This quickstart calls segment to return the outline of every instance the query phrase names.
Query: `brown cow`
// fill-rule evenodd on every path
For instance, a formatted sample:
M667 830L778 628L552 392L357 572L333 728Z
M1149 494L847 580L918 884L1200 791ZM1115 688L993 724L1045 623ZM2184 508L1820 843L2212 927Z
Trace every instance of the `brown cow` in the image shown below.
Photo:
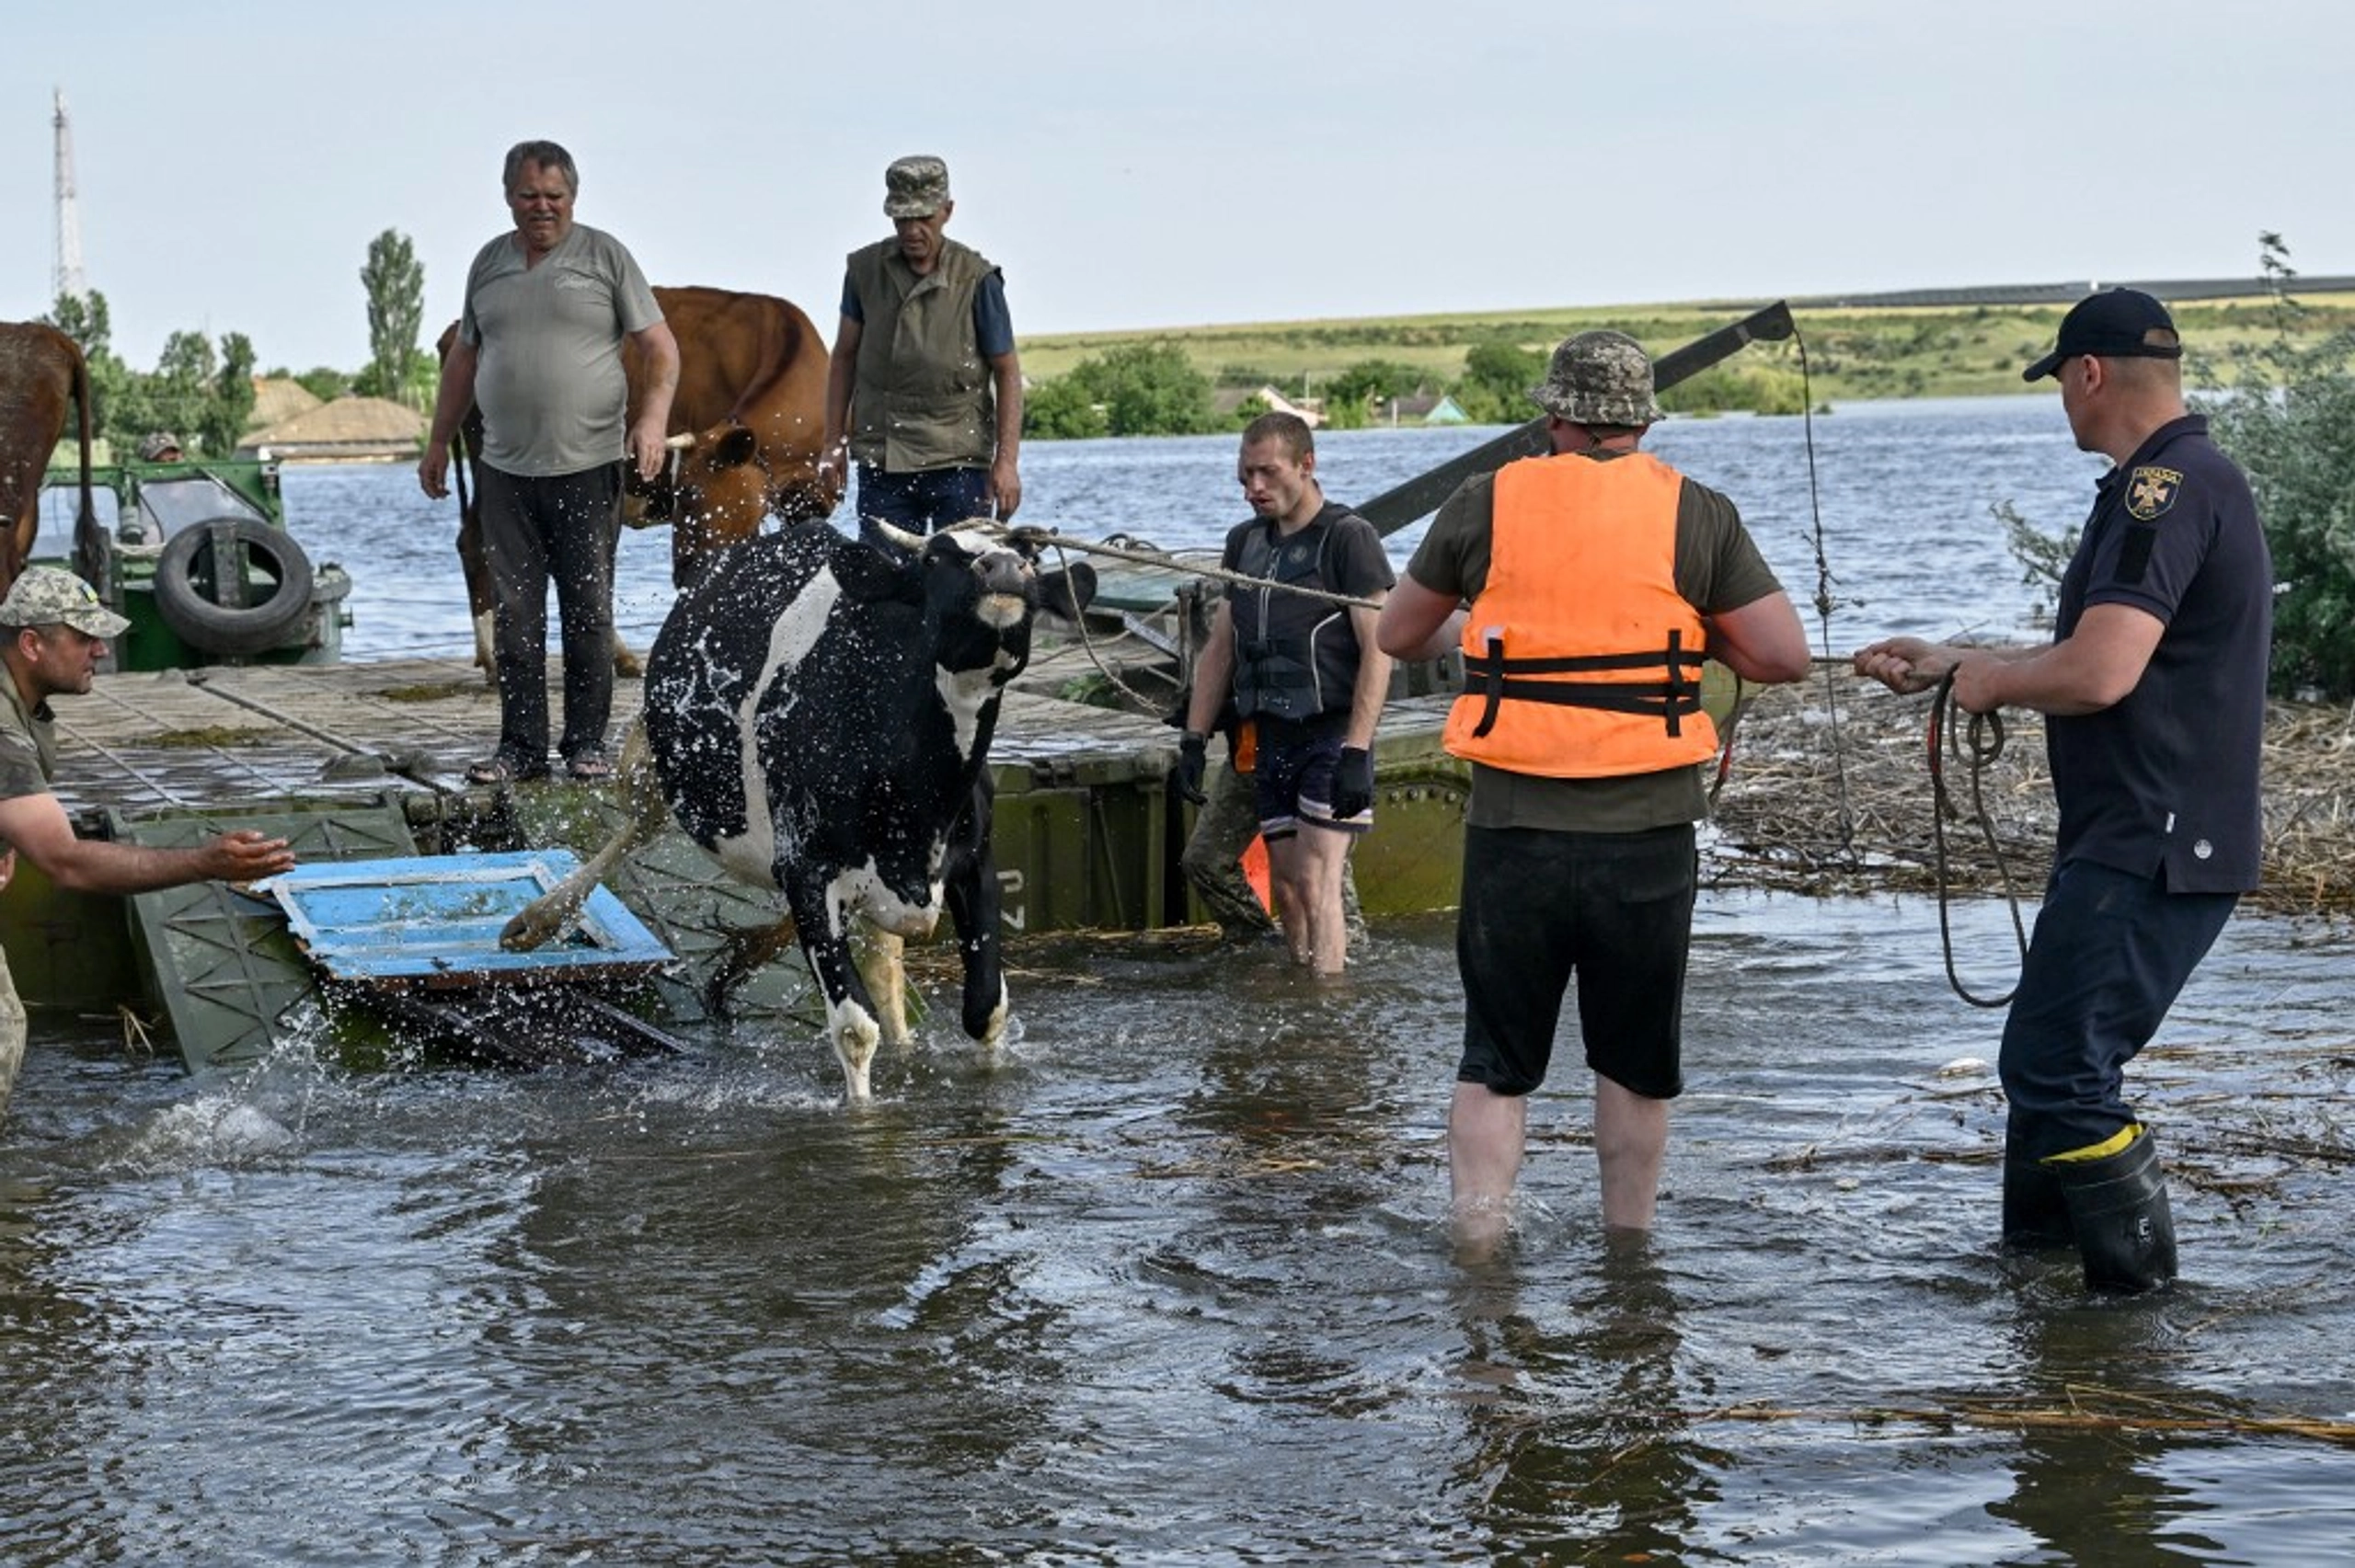
M80 493L76 530L77 567L86 577L104 569L104 554L86 560L99 536L90 486L91 406L86 361L76 342L52 326L37 324L0 323L0 594L4 594L26 565L39 532L39 497L45 470L63 433L67 402L78 409Z
M770 514L787 521L825 518L841 499L841 479L818 475L830 350L808 316L790 302L773 296L699 287L652 290L680 348L680 382L672 405L669 430L682 444L660 476L647 485L628 475L624 516L634 526L672 523L674 585L691 583L704 555L752 536ZM458 544L477 633L477 661L488 670L491 597L477 509L467 481L468 455L456 464L462 519ZM640 397L642 363L626 341L622 351L633 412ZM477 451L482 428L479 408L470 408L462 428L465 453ZM617 645L616 668L635 674L636 659ZM444 358L457 330L454 322L436 345Z

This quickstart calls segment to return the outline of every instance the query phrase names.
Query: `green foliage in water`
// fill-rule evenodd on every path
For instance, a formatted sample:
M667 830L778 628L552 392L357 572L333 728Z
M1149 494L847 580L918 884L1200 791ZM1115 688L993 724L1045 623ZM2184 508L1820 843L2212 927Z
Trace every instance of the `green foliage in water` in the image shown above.
M1750 413L1760 415L1795 415L1807 411L1806 385L1798 372L1772 365L1727 363L1700 372L1659 395L1658 402L1666 412L1687 414Z
M2279 235L2261 235L2264 270L2275 292L2275 333L2271 339L2231 357L2231 391L2195 403L2210 416L2214 438L2246 471L2263 520L2278 584L2271 670L2273 689L2280 694L2344 701L2355 696L2355 328L2341 328L2318 338L2306 330L2306 310L2288 292L2295 275Z
M1502 340L1476 344L1466 351L1463 376L1451 387L1451 395L1470 421L1476 424L1519 424L1535 417L1538 411L1528 396L1529 389L1544 380L1551 349L1542 352Z
M2272 295L2272 332L2256 342L2229 348L2211 361L2198 354L2188 356L2187 379L2227 389L2190 398L2192 407L2209 416L2212 437L2247 473L2268 541L2277 582L2270 683L2276 695L2341 702L2355 697L2355 326L2317 330L2311 312L2290 292L2296 276L2279 235L2261 235L2261 267ZM2056 583L2078 540L2078 529L2046 533L2005 502L1993 509L2028 583Z
M1325 384L1321 391L1326 429L1362 429L1383 418L1383 408L1393 399L1412 395L1422 388L1425 377L1412 366L1396 361L1374 359L1353 362Z
M1042 439L1087 435L1138 436L1211 433L1223 428L1213 408L1212 383L1179 347L1156 341L1125 344L1075 364L1065 375L1041 383L1025 398L1024 433Z

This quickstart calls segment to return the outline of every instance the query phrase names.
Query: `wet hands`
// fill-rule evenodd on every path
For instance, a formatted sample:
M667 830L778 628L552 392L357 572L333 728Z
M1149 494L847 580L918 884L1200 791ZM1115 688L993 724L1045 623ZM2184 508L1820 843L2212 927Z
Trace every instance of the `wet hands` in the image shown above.
M661 474L668 459L671 449L667 420L653 418L650 409L633 423L627 432L626 443L630 462L638 478L649 483ZM690 438L681 437L684 446Z
M1938 683L1955 664L1956 651L1914 636L1889 638L1859 649L1853 657L1854 670L1860 675L1878 681L1894 692L1909 694L1927 690Z
M1902 694L1927 691L1951 676L1955 701L1968 713L1982 714L1994 711L2004 704L1996 682L2006 660L1982 649L1952 647L1913 637L1896 637L1870 645L1854 654L1854 668L1858 674L1874 679Z
M285 839L268 838L253 830L238 830L221 835L206 846L205 869L210 878L234 883L245 883L291 870L296 860Z
M1207 798L1203 786L1207 762L1207 736L1200 732L1186 731L1180 742L1178 761L1170 776L1170 787L1186 801L1197 806L1206 805Z
M1373 781L1370 751L1362 748L1347 747L1342 750L1336 773L1330 807L1333 818L1338 821L1353 818L1369 810L1373 803Z

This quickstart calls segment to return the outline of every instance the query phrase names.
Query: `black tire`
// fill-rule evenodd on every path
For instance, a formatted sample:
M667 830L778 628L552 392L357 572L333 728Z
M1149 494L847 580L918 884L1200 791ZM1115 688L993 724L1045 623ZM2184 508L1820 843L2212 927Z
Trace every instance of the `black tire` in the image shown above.
M172 534L156 558L154 583L157 612L167 626L190 646L211 653L236 656L258 653L281 643L308 610L315 581L314 568L298 544L283 531L244 518L223 517L191 524ZM274 578L274 587L259 603L227 607L208 595L207 582L215 593L242 576ZM258 574L220 569L224 554L259 569Z

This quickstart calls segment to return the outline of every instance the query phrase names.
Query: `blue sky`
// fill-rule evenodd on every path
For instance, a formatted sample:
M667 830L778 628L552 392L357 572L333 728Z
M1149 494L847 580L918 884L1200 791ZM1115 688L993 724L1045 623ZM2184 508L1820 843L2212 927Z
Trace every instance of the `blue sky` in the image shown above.
M111 304L117 350L144 369L175 328L247 332L266 365L358 367L368 352L360 268L378 231L409 235L427 266L427 339L455 313L466 259L507 222L497 182L503 149L526 136L564 142L582 166L580 219L620 235L653 280L784 293L832 331L844 253L882 235L880 168L907 151L947 156L959 203L950 231L1002 264L1021 332L1815 293L1947 284L2228 275L2253 270L2259 230L2281 231L2305 273L2355 272L2355 211L2342 162L2355 143L2355 10L2336 0L2247 4L1686 0L1607 6L1435 0L1191 6L900 0L890 6L416 3L396 7L138 1L12 15L0 78L0 208L18 239L0 269L0 320L45 312L54 258L51 93L63 89L74 119L85 269Z

